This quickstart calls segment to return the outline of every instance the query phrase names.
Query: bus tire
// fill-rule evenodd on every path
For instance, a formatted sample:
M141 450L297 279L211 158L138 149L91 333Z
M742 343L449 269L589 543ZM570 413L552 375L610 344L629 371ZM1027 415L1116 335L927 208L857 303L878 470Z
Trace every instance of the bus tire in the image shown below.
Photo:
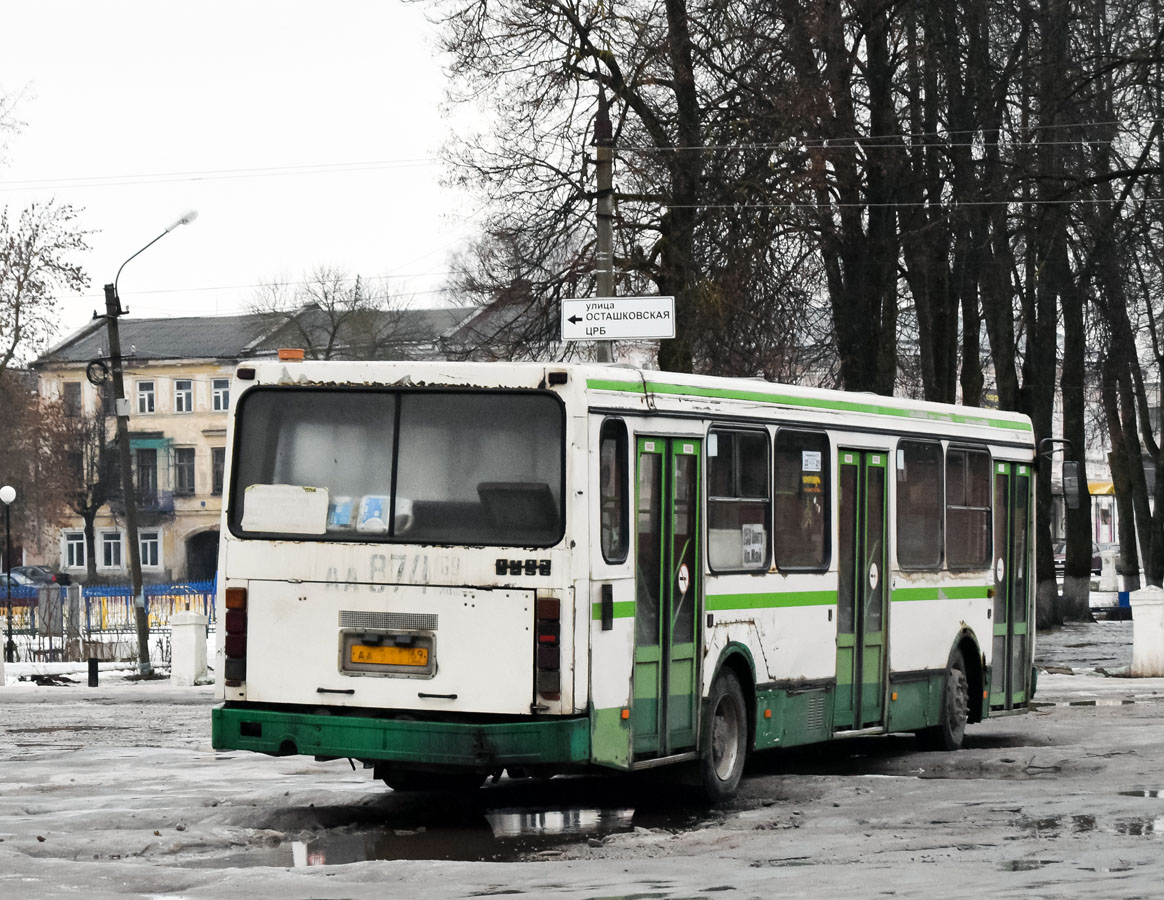
M964 660L961 651L956 649L951 655L944 678L939 723L920 732L919 736L929 749L952 751L962 749L969 713L969 684Z
M479 789L484 781L485 776L479 773L469 772L435 772L392 765L387 767L380 777L393 791L400 792L442 791L467 793Z
M738 678L730 669L723 668L713 683L707 705L708 715L701 742L699 768L701 790L709 802L719 802L730 798L734 795L743 772L747 754L748 727L745 700Z

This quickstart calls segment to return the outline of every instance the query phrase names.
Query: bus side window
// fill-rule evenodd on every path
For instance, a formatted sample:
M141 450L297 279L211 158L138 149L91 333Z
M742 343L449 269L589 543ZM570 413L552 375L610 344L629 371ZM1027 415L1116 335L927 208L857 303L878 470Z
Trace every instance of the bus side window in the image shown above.
M923 569L936 569L941 567L943 543L942 514L942 448L940 443L928 441L903 441L899 442L896 457L896 494L897 548L898 562L902 568Z
M950 568L986 569L991 563L991 483L992 472L990 455L986 450L949 447L946 457L946 558Z
M618 419L607 419L602 425L600 434L599 463L600 540L603 559L610 564L623 563L627 558L629 542L628 513L628 437L625 423Z
M717 572L767 570L769 563L769 538L770 507L768 483L769 458L767 433L759 430L732 430L716 428L709 433L707 447L708 560L712 569Z
M782 429L776 435L774 458L774 533L777 566L782 570L802 569L819 570L827 568L829 562L830 456L828 436L820 433Z

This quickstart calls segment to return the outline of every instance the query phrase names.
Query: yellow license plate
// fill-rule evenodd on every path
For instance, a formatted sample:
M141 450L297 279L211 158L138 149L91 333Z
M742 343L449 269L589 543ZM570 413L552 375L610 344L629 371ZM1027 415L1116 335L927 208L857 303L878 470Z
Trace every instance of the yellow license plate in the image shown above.
M409 666L423 667L428 665L429 657L429 649L421 647L374 646L356 644L350 647L350 663L367 664Z

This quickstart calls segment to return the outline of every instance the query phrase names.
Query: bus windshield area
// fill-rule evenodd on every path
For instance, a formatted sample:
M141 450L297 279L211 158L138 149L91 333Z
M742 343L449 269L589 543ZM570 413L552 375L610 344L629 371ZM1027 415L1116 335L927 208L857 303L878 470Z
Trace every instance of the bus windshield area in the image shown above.
M295 387L256 388L243 394L236 413L234 462L228 520L233 534L243 537L442 544L549 546L558 542L563 534L564 411L558 398L544 393L481 390L447 391Z

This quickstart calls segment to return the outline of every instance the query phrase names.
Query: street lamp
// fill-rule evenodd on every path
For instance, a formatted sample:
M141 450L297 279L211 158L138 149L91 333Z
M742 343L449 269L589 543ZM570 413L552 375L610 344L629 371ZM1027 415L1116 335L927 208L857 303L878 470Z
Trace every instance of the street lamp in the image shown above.
M5 647L5 661L9 663L15 662L15 645L13 639L13 616L11 590L11 546L10 523L10 506L16 497L16 490L10 485L4 485L0 490L0 500L5 504L5 530L6 534L5 553L6 590L7 594L7 639Z
M151 669L148 646L149 630L142 579L134 487L132 477L131 449L129 445L129 421L130 404L125 395L118 318L126 312L121 306L117 286L121 272L127 264L167 234L181 225L190 224L197 216L197 210L191 210L180 217L143 247L124 261L118 269L113 283L104 286L110 359L113 379L121 480L125 509L125 519L131 580L135 601L136 628L139 645L139 669L142 676L150 675Z

